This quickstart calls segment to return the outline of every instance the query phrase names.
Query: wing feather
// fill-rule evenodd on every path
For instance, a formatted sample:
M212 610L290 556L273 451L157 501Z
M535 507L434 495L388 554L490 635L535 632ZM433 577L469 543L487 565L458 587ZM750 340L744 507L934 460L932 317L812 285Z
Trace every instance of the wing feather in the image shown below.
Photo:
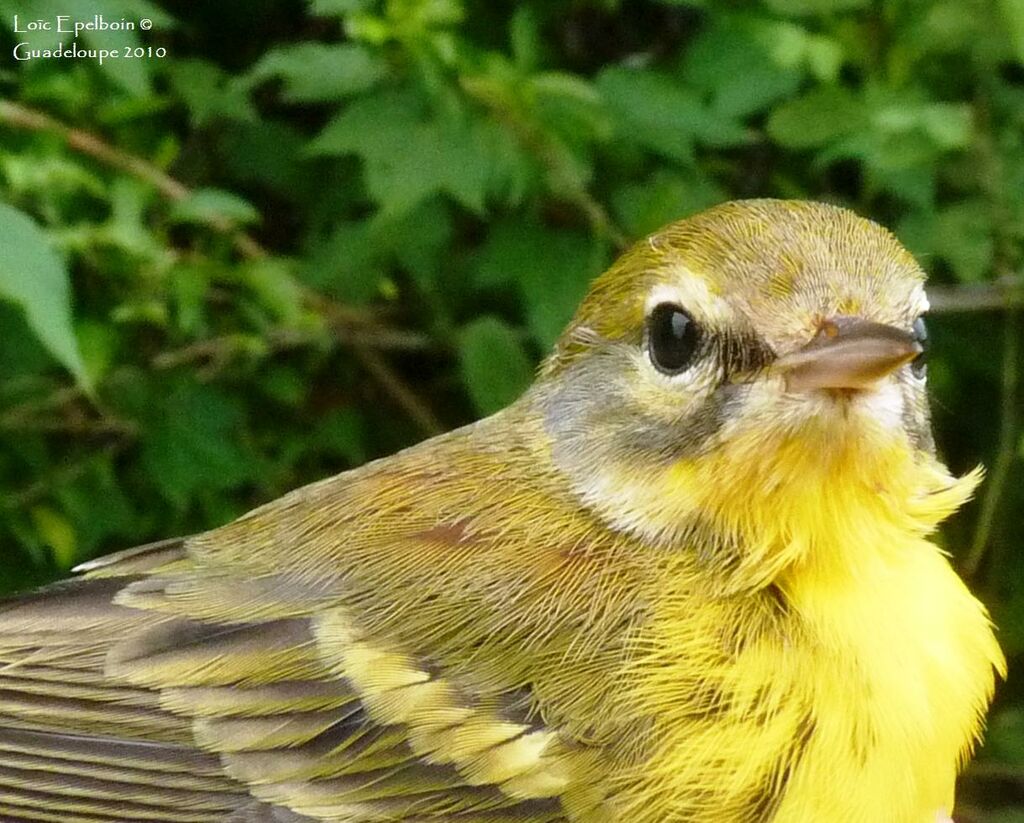
M610 714L609 690L592 687L598 676L609 684L644 608L623 582L624 556L599 525L568 511L559 491L532 488L496 450L486 430L468 430L293 493L211 533L147 545L85 565L78 580L0 605L0 814L16 820L266 823L404 821L415 823L596 823L608 820L606 745L616 732L614 721L604 724L603 739L576 718Z

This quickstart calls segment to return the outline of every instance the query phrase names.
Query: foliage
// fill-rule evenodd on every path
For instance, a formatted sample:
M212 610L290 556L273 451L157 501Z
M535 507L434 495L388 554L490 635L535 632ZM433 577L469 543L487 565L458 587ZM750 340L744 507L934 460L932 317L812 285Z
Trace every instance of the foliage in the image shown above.
M42 582L103 551L213 526L293 487L497 409L518 394L590 281L624 244L663 224L727 198L757 196L809 197L846 203L892 227L932 272L937 299L931 379L940 445L957 471L981 460L993 468L989 494L947 529L946 543L992 607L1016 676L1024 653L1024 484L1014 428L1019 315L1006 311L966 312L966 296L992 294L993 283L1020 276L1024 235L1024 5L1018 0L769 0L753 3L671 0L486 3L481 0L235 0L202 6L134 0L39 0L34 15L152 19L154 31L88 34L85 46L162 46L168 56L117 60L37 60L9 64L0 76L0 418L0 589L13 590ZM1019 783L1024 775L1024 694L1012 678L1000 695L988 750L966 786L962 821L1015 819L1021 814L991 790L991 778ZM0 33L7 54L17 41L52 47L53 35ZM19 4L0 0L0 18L10 24Z

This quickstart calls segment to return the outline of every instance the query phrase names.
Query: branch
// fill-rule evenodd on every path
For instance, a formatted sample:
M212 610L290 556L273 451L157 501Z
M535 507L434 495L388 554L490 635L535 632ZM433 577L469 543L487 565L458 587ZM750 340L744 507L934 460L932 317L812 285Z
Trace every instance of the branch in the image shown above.
M168 369L187 364L206 362L216 366L226 364L236 355L252 352L255 339L243 334L226 334L195 341L179 348L158 353L149 363L155 369ZM338 327L333 329L333 337L353 347L403 351L421 351L430 349L433 342L428 336L404 330L384 328L373 328L367 329ZM274 328L258 338L258 345L267 347L262 351L279 352L300 348L322 342L322 337L313 332L306 332L289 328Z
M1012 782L1024 788L1024 770L1020 766L992 760L976 760L969 765L962 779L970 781L999 781Z
M78 385L60 387L45 396L32 398L9 408L0 413L0 430L19 431L57 432L75 434L108 435L132 439L137 436L137 428L132 422L122 420L108 412L91 397L89 406L99 412L98 416L88 414L75 404L88 396Z
M4 420L0 421L0 429L15 432L28 432L55 433L79 435L110 436L133 439L137 436L137 429L133 424L113 418L79 419L43 418L45 419L29 419L14 421Z
M1018 307L1024 307L1024 276L1004 276L990 282L966 285L946 286L932 286L927 289L931 314L950 314L987 311L1000 311Z
M355 354L367 371L375 378L377 382L395 402L421 429L428 436L436 435L446 430L433 412L404 382L381 357L377 352L364 348L355 348Z
M124 172L153 186L166 198L172 201L179 201L189 197L191 189L145 160L110 145L94 134L68 126L44 113L7 100L0 100L0 121L16 128L53 134L63 138L70 148L90 156L106 165ZM240 254L250 259L266 256L266 251L251 237L238 229L233 221L228 218L214 215L205 220L206 224L220 233L229 235Z
M86 473L92 467L95 454L90 454L86 459L73 463L64 465L52 471L48 477L37 480L21 490L2 498L0 505L11 510L23 509L46 497L54 486L69 483ZM115 457L127 448L130 441L125 438L108 445L97 453Z

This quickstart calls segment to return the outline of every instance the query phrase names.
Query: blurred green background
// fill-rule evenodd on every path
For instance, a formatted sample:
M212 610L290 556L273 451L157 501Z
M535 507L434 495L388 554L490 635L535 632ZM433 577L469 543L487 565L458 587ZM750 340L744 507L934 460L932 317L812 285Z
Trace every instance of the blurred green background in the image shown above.
M622 246L664 223L733 197L811 197L845 204L893 228L932 274L930 382L940 451L957 472L984 462L990 474L981 496L948 525L942 538L965 576L991 607L1011 663L1011 677L1000 691L986 748L963 783L960 823L1024 821L1024 543L1019 381L1024 225L1024 0L765 0L761 3L432 0L235 0L199 4L178 0L0 0L0 568L0 592L54 580L83 559L142 542L212 527L294 487L499 409L521 391L585 289ZM15 13L23 29L35 19L152 21L152 30L85 32L78 48L117 50L117 57L45 59L41 53L69 35L14 32Z

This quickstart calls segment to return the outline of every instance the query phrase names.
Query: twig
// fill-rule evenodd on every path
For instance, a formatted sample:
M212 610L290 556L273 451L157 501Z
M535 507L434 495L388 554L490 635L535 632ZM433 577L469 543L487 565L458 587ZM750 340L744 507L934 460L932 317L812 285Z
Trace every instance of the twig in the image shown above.
M171 178L154 166L140 158L112 147L93 134L82 130L69 127L44 113L7 100L0 100L0 119L10 125L18 128L55 134L64 138L71 148L91 156L112 167L119 169L151 184L170 200L181 200L188 196L189 190L185 185Z
M361 313L356 309L326 301L317 304L328 323L333 337L344 344L383 350L420 351L443 349L444 345L429 335L416 331L383 325L381 320Z
M967 285L929 287L928 292L931 314L949 314L988 311L1004 311L1011 308L1024 306L1024 276L1006 276L990 282Z
M382 327L352 328L345 329L334 326L334 336L353 346L370 348L378 350L415 351L424 351L439 348L431 337L423 333L407 330Z
M112 435L133 438L137 433L135 426L131 423L111 418L71 420L57 418L45 419L28 419L17 421L0 421L0 429L19 432L44 432L80 435Z
M88 155L111 167L124 172L151 185L169 200L179 201L188 197L191 191L188 187L145 160L110 145L94 134L83 130L70 127L44 113L7 100L0 100L0 121L17 128L54 134L63 138L72 149ZM207 224L219 232L229 235L239 253L248 258L253 259L265 256L266 252L258 242L240 230L230 218L214 215L206 219Z
M962 779L984 781L990 781L994 780L1012 782L1024 787L1024 769L1017 765L991 760L978 760L970 764Z
M356 347L354 352L358 360L395 402L421 429L424 433L431 436L441 433L445 429L433 412L414 392L410 391L405 383L391 368L375 350Z
M100 417L90 417L69 405L86 396L84 391L78 386L63 386L43 397L34 398L7 409L0 417L0 429L11 431L30 431L59 432L77 434L98 434L134 437L137 433L134 425L107 413L99 406ZM58 412L62 407L76 413L72 416L38 416L38 412Z
M22 509L36 502L47 495L55 485L65 484L76 479L87 471L92 464L93 458L98 454L114 457L124 450L131 443L127 437L113 443L96 453L90 453L86 459L63 467L50 473L48 477L35 481L20 491L3 497L1 505L11 510Z
M307 332L290 328L275 328L254 339L244 334L228 334L199 340L180 348L158 353L149 363L153 368L163 370L191 363L207 361L217 364L226 364L235 355L254 351L254 344L260 345L259 353L286 351L316 344L324 338L313 331ZM433 341L427 336L419 333L397 329L375 327L370 329L350 328L335 328L330 336L353 347L403 351L422 351L432 349Z
M42 397L33 397L7 409L0 418L0 426L16 424L21 421L28 419L38 411L57 408L80 398L84 394L78 385L72 386L62 386Z

